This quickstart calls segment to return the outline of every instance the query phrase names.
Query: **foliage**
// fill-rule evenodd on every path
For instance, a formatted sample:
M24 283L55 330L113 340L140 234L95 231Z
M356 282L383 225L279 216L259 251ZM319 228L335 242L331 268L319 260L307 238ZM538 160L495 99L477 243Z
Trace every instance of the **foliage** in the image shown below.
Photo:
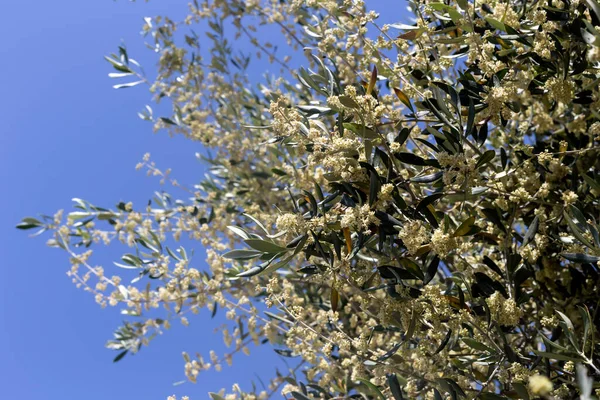
M212 398L265 398L282 392L289 398L457 399L576 398L592 398L593 381L600 375L597 344L600 272L599 197L600 193L600 5L594 0L408 1L412 22L382 25L361 0L226 0L201 3L195 0L185 21L175 22L167 17L147 18L144 30L153 49L160 55L156 79L149 81L124 47L108 58L117 79L132 78L116 88L147 83L156 100L169 100L174 114L157 118L149 105L140 115L156 127L201 143L214 154L203 158L210 172L198 185L169 181L190 199L176 200L165 192L157 193L149 207L136 209L128 202L109 210L75 198L75 212L37 219L27 218L17 227L54 232L50 244L69 252L73 282L96 295L98 304L123 307L132 320L118 329L108 347L118 352L116 360L146 344L157 333L203 309L223 310L232 323L222 331L233 351L223 355L185 357L185 374L192 382L203 369L218 368L252 343L271 343L279 354L296 359L291 372L278 373L265 391L211 394ZM132 248L115 266L130 271L111 277L91 263L92 247L118 241ZM194 268L187 250L172 244L185 235L207 247L207 269ZM279 72L256 83L248 76L259 58L267 58ZM170 180L147 156L138 167ZM269 43L274 31L287 43Z

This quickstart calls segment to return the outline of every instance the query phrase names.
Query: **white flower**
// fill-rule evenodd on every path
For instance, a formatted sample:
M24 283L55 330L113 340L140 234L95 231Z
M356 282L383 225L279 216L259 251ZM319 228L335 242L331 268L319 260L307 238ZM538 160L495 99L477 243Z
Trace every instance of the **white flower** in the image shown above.
M553 389L553 385L551 381L546 376L542 375L532 375L529 379L528 387L532 394L539 396L543 396L549 394Z

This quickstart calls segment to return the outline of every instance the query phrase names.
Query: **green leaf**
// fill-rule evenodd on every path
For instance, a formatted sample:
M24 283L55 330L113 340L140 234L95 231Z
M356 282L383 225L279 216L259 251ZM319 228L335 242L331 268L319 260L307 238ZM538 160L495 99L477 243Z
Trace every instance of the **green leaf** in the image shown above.
M243 241L252 248L262 252L269 253L280 253L289 251L290 249L283 247L271 242L259 239L247 239Z
M208 393L211 399L212 400L226 400L223 397L218 394L213 392L210 392Z
M508 162L508 156L506 150L503 148L500 149L501 153L501 161L502 169L505 170L507 166Z
M578 363L582 361L580 357L554 353L538 351L534 351L535 354L544 358L551 359L549 360L571 361Z
M314 384L308 384L306 385L307 387L315 390L324 395L325 395L325 399L329 397L329 394L327 390L326 390L322 387L318 385L313 383Z
M446 390L452 394L454 391L453 398L457 398L458 396L462 397L466 397L466 395L462 389L454 380L447 378L441 378L436 380L436 382L442 386Z
M377 359L378 362L384 361L388 359L394 355L399 350L402 345L402 341L401 343L397 343L389 350L384 354Z
M406 94L399 89L397 88L393 88L394 92L401 102L405 105L412 111L414 112L414 110L409 98L408 97Z
M326 115L332 112L332 109L328 107L312 105L301 105L297 106L297 108L306 113L311 115L315 114L322 115Z
M579 388L580 395L580 400L591 400L593 399L592 395L592 391L594 387L594 379L589 376L588 369L583 365L580 364L576 366L577 370L577 380Z
M370 174L369 197L369 205L372 206L377 200L378 195L380 188L380 182L379 177L376 171L371 169Z
M117 362L121 360L128 352L130 350L125 350L121 352L113 359L113 362Z
M444 11L448 13L453 22L458 23L463 17L463 15L454 8L446 4L442 3L429 3L429 6L438 11ZM465 29L467 28L465 25Z
M295 400L312 400L311 398L301 393L296 391L292 391L290 394L292 395Z
M399 264L412 274L422 280L424 280L425 276L420 266L414 261L409 258L400 258L402 259L398 260Z
M440 260L440 259L437 254L429 263L423 280L423 284L426 285L434 278L437 272Z
M228 229L245 240L250 238L250 237L242 228L235 226L227 226Z
M274 272L279 269L284 267L294 258L295 254L292 254L282 259L276 263L273 263L268 266L258 273L258 275L268 274L269 273Z
M140 267L143 265L143 261L138 257L132 254L126 254L121 257L122 261L129 265L133 266Z
M527 245L534 237L538 229L539 225L539 218L537 215L533 220L524 236L522 245L523 247Z
M600 261L600 257L596 256L594 256L582 253L562 253L561 255L566 259L573 262L580 263L595 263L599 261Z
M81 212L75 211L77 212L72 212L68 214L68 218L71 220L77 220L89 217L92 214L89 212Z
M377 79L378 73L377 68L378 67L374 66L372 71L369 83L367 87L366 93L367 95L371 95L375 86Z
M152 251L153 254L158 254L162 251L161 250L158 245L157 247L155 244L151 243L149 239L144 237L140 237L134 240L140 244L147 249Z
M233 250L225 253L221 256L226 259L243 260L247 260L255 258L261 256L265 252L255 250L243 249L238 250Z
M367 379L363 378L358 378L357 380L361 383L368 388L369 392L376 395L380 400L386 400L385 396L383 394L379 389L377 386L372 383Z
M463 222L455 231L453 235L455 237L467 235L472 229L474 225L475 221L475 217L471 216L464 221Z
M335 312L337 311L340 297L338 291L333 287L331 288L330 296L331 310Z
M257 266L255 266L247 270L236 275L236 277L238 277L242 278L255 276L263 271L265 267L261 265Z
M435 355L439 353L445 348L449 341L451 337L452 333L452 329L449 329L446 335L436 350L432 355Z
M589 335L592 330L595 329L593 326L592 318L587 307L588 306L583 306L577 305L581 315L584 327L584 332L582 342L582 348L585 351Z
M512 385L514 389L517 393L518 394L520 399L525 400L530 400L529 394L527 389L525 385L519 382L513 382Z
M486 345L471 338L465 337L461 339L466 345L476 350L485 351L490 353L494 353L494 350Z
M599 183L585 173L582 173L581 175L588 185L593 189L600 191L600 183Z
M477 162L475 166L475 170L482 166L486 163L494 159L495 155L495 151L493 150L488 150L481 155Z
M351 97L344 95L338 97L339 100L342 105L349 108L356 109L360 108L359 104L353 99Z
M43 225L42 222L34 218L30 217L27 217L22 219L22 221L18 224L16 226L17 229L26 230L39 227Z
M471 97L469 97L469 104L468 113L467 124L465 134L467 136L472 133L475 117L475 110L474 103Z
M121 72L128 73L133 73L133 72L128 66L107 56L103 57L117 70Z
M165 123L169 125L173 125L175 126L178 124L169 118L165 117L159 117L160 120Z
M244 213L243 215L248 218L252 220L266 235L269 235L269 231L266 228L259 220L248 214Z
M410 324L405 334L404 341L407 342L411 339L414 334L416 328L418 317L418 313L414 311L414 308L412 311Z
M488 124L484 122L481 126L478 133L477 142L478 144L482 145L486 142L488 135Z
M391 374L387 374L387 377L388 385L392 394L393 398L396 400L403 400L403 397L399 382L397 376L393 373L389 373Z
M502 271L495 262L487 256L484 256L483 260L482 261L486 266L495 272L502 277L503 273Z
M565 219L571 230L573 234L578 240L589 248L594 248L593 244L584 236L584 234L571 217L565 210L563 213ZM578 221L581 222L583 221Z
M595 13L598 19L600 19L600 4L595 0L586 0L587 3L589 8Z
M468 0L457 0L457 2L460 7L463 11L467 11L468 9Z
M114 90L115 89L119 89L133 87L145 82L142 80L138 80L140 81L136 81L128 83L113 85Z
M389 27L396 29L405 30L419 30L420 28L419 26L409 25L401 23L396 23L392 24L389 24Z
M417 183L431 183L436 181L443 177L444 172L442 171L438 171L438 172L431 174L410 178L410 182Z
M127 269L137 269L140 267L136 266L126 265L115 262L113 262L114 265L120 268Z
M491 392L482 392L478 397L484 400L509 400L507 397L499 395L495 393Z
M506 33L506 28L505 24L493 18L489 17L485 17L485 20L494 28L501 31L505 31Z
M270 312L266 311L263 313L269 317L269 318L277 320L288 324L292 325L295 323L292 321L287 319L282 316L275 314L274 314Z
M130 76L134 75L131 73L110 73L107 75L111 78L120 78Z
M540 332L539 334L546 346L547 349L549 345L550 346L553 347L559 350L564 352L568 352L569 351L568 348L558 344L557 342L553 342L542 333Z
M502 218L500 214L497 209L493 208L485 208L481 210L488 220L489 220L501 230L505 233L507 232L506 228L502 222Z
M435 193L433 194L428 196L419 201L418 205L417 206L417 210L421 211L428 207L430 205L434 203L442 197L444 196L444 193Z
M308 72L305 68L301 67L299 70L299 74L297 77L304 86L311 88L317 91L322 93L322 91L320 87L312 78Z
M307 236L307 234L303 234L296 237L289 242L287 243L285 247L290 249L295 248L303 243Z
M353 123L343 123L343 128L349 130L354 133L358 136L367 139L376 139L380 137L376 131L361 124Z
M421 166L426 166L427 164L425 159L412 153L405 152L401 152L399 153L394 153L394 156L400 161L406 164Z
M564 322L566 326L570 331L574 332L575 330L574 326L572 322L565 314L560 311L556 310L556 313L559 314L559 315Z
M316 216L318 213L317 202L313 195L309 191L303 190L303 192L305 196L305 198L310 205L311 207L311 212L312 216Z

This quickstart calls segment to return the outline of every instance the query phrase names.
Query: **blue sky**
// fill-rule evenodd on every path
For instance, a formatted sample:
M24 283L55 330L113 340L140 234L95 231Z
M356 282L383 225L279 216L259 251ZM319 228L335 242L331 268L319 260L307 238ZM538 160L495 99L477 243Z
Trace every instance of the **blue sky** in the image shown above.
M30 239L27 234L13 228L22 217L71 207L71 198L80 197L99 205L113 207L120 199L144 205L158 187L158 181L133 168L145 152L151 152L158 165L171 167L176 178L183 182L193 181L204 174L193 154L203 148L180 138L169 138L165 133L153 134L149 124L138 119L136 114L150 98L142 86L117 92L106 74L112 71L102 56L113 52L124 39L131 56L149 66L155 61L154 55L144 47L139 34L144 16L185 12L187 1L115 2L107 0L60 0L51 2L0 1L0 13L5 17L0 25L0 36L4 38L0 51L0 83L4 93L0 100L1 131L0 136L0 175L4 191L0 203L0 248L2 252L2 274L0 278L0 398L44 399L164 399L171 394L188 394L193 399L207 398L206 392L226 387L237 381L247 384L257 374L267 379L273 363L281 364L270 348L254 349L251 357L239 356L233 367L200 376L198 384L171 385L184 378L182 351L207 353L210 348L222 348L222 338L212 332L217 321L211 321L207 314L191 319L191 327L176 326L138 354L113 365L114 354L103 346L122 319L117 309L100 309L89 294L75 288L66 275L68 264L65 252L45 247L46 236ZM119 254L101 249L107 260ZM203 263L199 255L195 262Z

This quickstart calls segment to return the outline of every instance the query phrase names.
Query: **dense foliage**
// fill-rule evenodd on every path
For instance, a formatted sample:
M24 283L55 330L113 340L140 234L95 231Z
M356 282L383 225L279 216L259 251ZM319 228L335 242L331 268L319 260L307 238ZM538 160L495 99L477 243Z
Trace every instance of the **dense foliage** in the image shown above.
M117 360L146 344L175 320L185 322L202 308L225 313L232 323L222 331L231 353L185 355L185 375L194 382L201 371L228 363L251 344L271 343L279 354L292 358L294 369L277 374L266 390L210 394L215 399L285 397L289 398L456 399L593 398L593 381L600 376L599 344L600 219L600 6L596 0L410 0L410 17L392 7L399 23L383 25L362 0L193 0L186 20L177 23L167 17L147 18L144 30L150 45L159 55L157 78L149 80L123 47L109 58L116 79L131 78L117 88L148 84L157 101L170 101L174 114L157 118L149 105L140 115L156 127L201 143L214 155L203 158L211 172L199 183L178 183L147 157L137 166L171 184L182 200L161 191L146 208L123 203L110 210L76 198L75 212L25 219L18 227L53 232L50 244L70 254L72 281L95 295L98 304L123 307L132 320L119 328L107 347L118 351ZM115 266L95 267L91 248L118 241L132 248ZM206 246L206 264L188 259L189 250L174 244L184 235ZM259 59L268 59L275 70L258 82L248 77Z

